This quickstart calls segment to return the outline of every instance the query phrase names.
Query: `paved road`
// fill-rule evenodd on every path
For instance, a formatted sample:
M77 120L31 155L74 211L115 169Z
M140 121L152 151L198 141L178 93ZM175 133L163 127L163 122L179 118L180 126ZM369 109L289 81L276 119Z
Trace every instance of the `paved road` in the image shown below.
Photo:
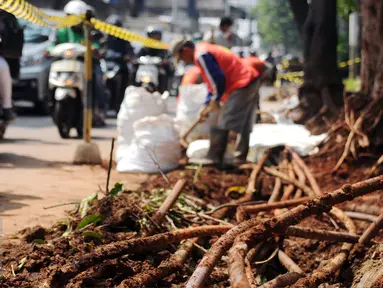
M65 210L74 206L63 207L45 210L44 207L67 202L78 201L98 190L105 187L106 177L106 170L101 167L75 166L71 164L76 147L82 140L74 139L65 140L60 138L59 134L50 117L41 117L30 115L20 115L15 123L11 125L5 135L5 139L0 141L0 234L10 235L26 227L39 224L47 227L65 216ZM103 159L107 160L109 156L111 138L117 136L116 120L109 119L105 128L92 129L93 142L98 143ZM148 177L144 175L134 175L118 174L113 170L112 177L112 182L122 180L130 189L134 189ZM170 98L168 105L169 114L175 116L175 98ZM263 89L261 98L270 93L270 89Z

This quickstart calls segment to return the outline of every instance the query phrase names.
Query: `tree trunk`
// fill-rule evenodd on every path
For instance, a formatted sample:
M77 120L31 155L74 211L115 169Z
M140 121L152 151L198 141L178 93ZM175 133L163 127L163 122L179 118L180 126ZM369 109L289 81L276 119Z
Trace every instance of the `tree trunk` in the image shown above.
M303 37L303 28L306 21L309 9L308 1L304 0L289 0L290 7L293 13L294 19L297 25L298 29Z
M304 123L319 112L335 114L337 109L337 105L343 104L343 86L338 68L337 57L337 46L338 42L337 23L337 5L335 0L312 0L309 6L307 18L302 28L304 8L296 8L298 0L290 0L297 23L303 32L304 46L304 83L300 89L299 96L301 105L296 114L291 115L296 122Z
M383 1L379 0L361 0L360 3L363 25L362 36L362 55L361 78L362 86L361 91L364 95L368 95L375 99L382 97L383 89L383 13Z

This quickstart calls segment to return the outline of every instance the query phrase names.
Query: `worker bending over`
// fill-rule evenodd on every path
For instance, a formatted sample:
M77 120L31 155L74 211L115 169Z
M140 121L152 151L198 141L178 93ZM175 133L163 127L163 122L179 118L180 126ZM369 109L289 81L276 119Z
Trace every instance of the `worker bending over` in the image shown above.
M208 43L201 42L196 45L191 41L184 38L180 38L172 42L171 48L175 62L182 60L187 64L194 62L196 66L200 68L203 81L207 83L209 92L205 102L205 106L200 113L200 117L206 117L210 112L214 112L220 108L220 103L223 104L217 127L212 127L210 135L210 147L206 159L195 160L191 159L191 162L206 164L214 164L219 165L223 164L223 160L228 140L230 130L238 133L237 140L235 147L235 164L239 164L245 161L249 150L249 145L250 135L254 123L256 119L256 110L259 102L257 81L261 73L247 65L237 56L224 47Z

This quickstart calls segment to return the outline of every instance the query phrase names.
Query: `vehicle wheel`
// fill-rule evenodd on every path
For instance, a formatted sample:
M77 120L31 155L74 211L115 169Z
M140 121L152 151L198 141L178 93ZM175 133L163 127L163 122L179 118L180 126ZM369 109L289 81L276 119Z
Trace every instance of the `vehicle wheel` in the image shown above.
M5 122L0 122L0 139L3 139L4 137L5 132L7 127L7 123Z
M42 101L39 101L35 102L35 110L37 114L42 115L46 115L50 114L51 111L47 100L46 99Z
M60 136L65 139L68 139L70 136L70 126L67 122L67 112L62 102L56 102L55 107L55 112L54 110L55 116L55 121L59 131Z

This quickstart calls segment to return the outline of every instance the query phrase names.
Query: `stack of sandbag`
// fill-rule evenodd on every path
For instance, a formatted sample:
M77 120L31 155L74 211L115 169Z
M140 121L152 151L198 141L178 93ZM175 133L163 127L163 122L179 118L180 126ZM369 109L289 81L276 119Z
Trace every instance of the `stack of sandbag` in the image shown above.
M134 122L148 116L157 116L167 112L166 103L166 98L157 92L152 93L148 92L145 88L141 87L129 86L125 92L125 96L120 108L117 119L117 128L119 133L119 137L118 139L120 144L130 144L133 137L133 126Z
M179 143L179 138L174 119L163 113L162 115L154 117L146 117L135 122L133 126L133 138L130 145L124 150L117 164L117 170L120 172L143 173L158 173L161 171L166 172L175 169L178 165L181 158L181 147Z
M179 96L176 116L176 120L180 128L180 135L183 135L194 123L197 120L199 112L202 108L204 104L208 92L206 84L187 84L179 87ZM189 142L199 139L205 139L209 138L210 127L214 126L217 122L218 117L218 113L210 113L209 117L205 122L201 123L191 132L186 140Z
M129 86L125 92L125 96L120 108L117 118L118 140L119 146L117 150L116 157L117 161L125 154L125 150L128 149L132 141L134 133L133 128L134 122L148 116L158 116L167 112L166 99L167 94L162 95L157 92L152 93L148 92L145 88L141 87Z

